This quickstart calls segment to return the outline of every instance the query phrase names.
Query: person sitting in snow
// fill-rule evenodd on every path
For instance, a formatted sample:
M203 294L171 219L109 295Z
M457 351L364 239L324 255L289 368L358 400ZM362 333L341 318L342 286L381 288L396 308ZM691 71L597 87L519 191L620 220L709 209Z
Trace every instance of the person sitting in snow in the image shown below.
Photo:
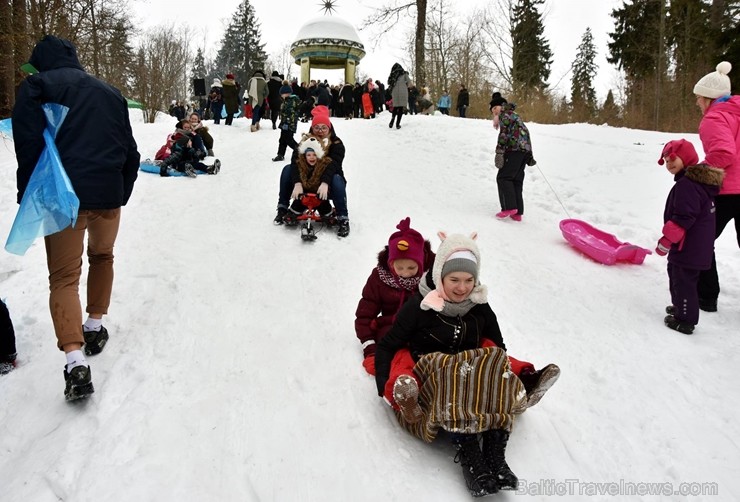
M698 156L693 145L682 139L666 142L658 162L661 166L665 163L668 172L674 176L675 183L666 200L662 235L657 244L656 253L661 256L669 255L667 268L671 303L666 309L665 326L685 334L692 334L699 319L699 306L698 285L700 272L711 267L714 248L715 225L715 196L719 193L725 174L724 170L706 165L698 165Z
M297 149L298 154L291 166L291 179L294 185L293 191L291 195L293 202L285 216L284 221L286 225L292 226L298 223L297 217L308 209L301 200L301 196L310 193L315 193L322 202L317 208L324 221L328 221L332 216L333 209L328 200L329 185L334 175L332 159L327 155L328 145L328 138L321 139L308 135L303 138Z
M202 123L200 113L194 112L189 115L189 123L190 121L192 131L199 137L197 138L193 138L193 143L194 147L204 150L207 156L214 156L213 150L214 140L212 136L210 135L208 127Z
M205 149L195 148L192 143L201 141L198 135L193 132L190 120L184 119L177 123L175 132L169 136L167 142L157 153L155 159L160 167L160 175L164 177L168 176L168 166L183 173L189 177L197 177L196 170L216 175L220 169L220 162L217 158L212 166L205 165L201 161L206 155Z
M400 424L408 431L424 441L431 442L443 428L451 435L468 489L475 497L495 493L500 490L517 490L518 480L507 464L505 450L515 416L538 402L559 376L559 368L552 364L535 373L517 373L516 364L523 364L508 356L496 316L487 301L487 288L479 282L481 254L475 241L476 236L449 235L439 232L441 242L431 269L421 279L418 292L402 305L390 330L376 345L375 366L378 395L398 409L396 415ZM420 238L406 231L406 236L416 242L416 250L421 244ZM482 438L482 451L479 440L479 433Z
M7 374L15 368L16 355L16 345L14 328L7 307L4 302L0 298L0 375Z

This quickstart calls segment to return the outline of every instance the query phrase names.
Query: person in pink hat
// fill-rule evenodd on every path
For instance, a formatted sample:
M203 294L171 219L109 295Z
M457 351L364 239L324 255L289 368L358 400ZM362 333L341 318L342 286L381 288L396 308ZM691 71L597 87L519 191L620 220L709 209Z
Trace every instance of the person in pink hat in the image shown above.
M665 325L671 329L686 334L692 334L699 319L699 296L697 288L700 272L711 267L715 229L715 207L714 200L720 189L725 174L723 170L706 165L698 164L698 156L691 142L681 139L666 143L657 164L665 164L668 172L674 176L675 183L668 195L664 212L664 225L655 252L661 256L668 256L667 268L671 303L666 309Z

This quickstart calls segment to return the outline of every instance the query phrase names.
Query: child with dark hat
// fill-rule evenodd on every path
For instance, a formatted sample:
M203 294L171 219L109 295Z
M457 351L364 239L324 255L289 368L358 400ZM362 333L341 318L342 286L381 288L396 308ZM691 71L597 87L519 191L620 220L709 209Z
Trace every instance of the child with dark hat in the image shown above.
M297 131L297 124L299 116L300 98L293 93L293 89L286 81L279 91L282 99L282 104L280 110L280 134L278 151L276 157L272 158L274 162L283 161L287 148L295 149L298 145L293 136Z
M664 225L655 252L661 256L668 255L668 266L669 286L672 304L666 308L665 326L685 334L692 334L699 319L699 301L697 288L700 272L709 269L712 262L715 231L715 209L714 198L718 194L724 178L724 170L698 163L698 156L693 145L684 139L667 142L657 163L661 165L665 164L668 172L674 176L675 183L668 195L664 212Z
M363 350L363 366L368 373L375 375L375 352L376 344L390 329L400 308L417 290L424 271L433 266L434 256L429 241L424 239L421 234L410 226L410 218L406 217L397 226L397 231L390 236L388 243L378 255L378 263L372 271L363 289L361 298L356 309L355 330Z

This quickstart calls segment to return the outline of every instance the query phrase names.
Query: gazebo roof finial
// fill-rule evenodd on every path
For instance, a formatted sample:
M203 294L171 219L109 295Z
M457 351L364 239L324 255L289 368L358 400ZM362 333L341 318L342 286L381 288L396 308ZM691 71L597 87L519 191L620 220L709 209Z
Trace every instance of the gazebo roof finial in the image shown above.
M331 15L336 8L337 0L324 0L319 4L324 11L325 16L327 14Z

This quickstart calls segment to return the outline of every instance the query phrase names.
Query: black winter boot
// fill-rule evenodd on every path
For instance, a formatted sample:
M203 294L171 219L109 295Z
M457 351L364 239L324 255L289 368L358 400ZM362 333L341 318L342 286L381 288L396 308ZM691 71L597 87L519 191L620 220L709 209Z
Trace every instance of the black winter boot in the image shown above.
M501 490L516 490L518 485L518 478L511 470L507 464L505 458L505 451L509 435L507 431L499 429L493 429L483 433L483 455L486 464L493 474L496 481L497 488Z
M453 440L457 453L455 457L455 463L460 463L466 483L468 489L473 497L478 497L498 492L497 482L491 470L485 461L479 443L477 435L473 434L461 434Z

